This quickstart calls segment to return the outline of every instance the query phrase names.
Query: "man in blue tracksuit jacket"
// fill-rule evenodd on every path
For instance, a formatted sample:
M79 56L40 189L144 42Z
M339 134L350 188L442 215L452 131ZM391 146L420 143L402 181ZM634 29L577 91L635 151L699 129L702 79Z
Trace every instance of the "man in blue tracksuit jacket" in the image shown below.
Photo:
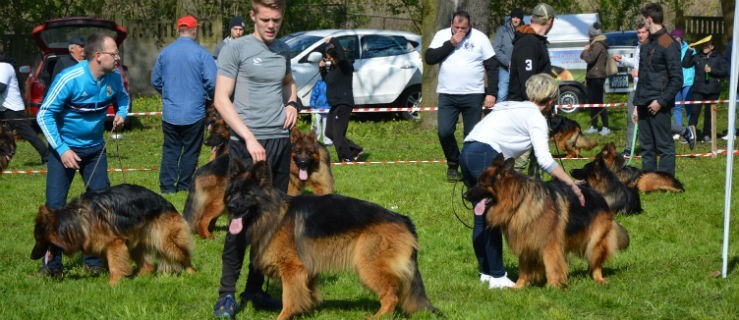
M94 33L87 39L86 54L87 60L64 70L56 77L48 91L37 116L37 121L53 152L49 155L46 191L46 206L52 210L61 208L65 205L71 183L77 170L81 173L88 192L109 189L110 183L107 174L107 158L105 152L105 142L103 138L105 119L109 105L115 106L117 111L113 123L114 128L122 126L129 108L130 98L124 87L121 74L116 72L120 57L115 40L109 36ZM53 247L42 261L41 273L55 277L63 276L60 248ZM84 261L89 271L95 275L105 271L102 262L99 258L85 256Z

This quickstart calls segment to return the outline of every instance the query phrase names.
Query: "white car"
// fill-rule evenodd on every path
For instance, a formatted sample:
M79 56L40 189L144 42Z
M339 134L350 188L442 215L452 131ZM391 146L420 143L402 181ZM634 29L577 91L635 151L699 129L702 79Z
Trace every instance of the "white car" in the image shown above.
M294 33L281 38L290 48L291 67L298 89L298 96L305 106L309 106L312 89L320 76L318 65L325 49L325 41L329 36L337 39L347 51L348 57L354 60L355 70L353 84L355 102L356 106L409 107L420 106L421 99L422 65L420 50L421 36L407 32L387 30L352 29L329 29ZM418 113L402 112L402 117L410 119L418 119Z

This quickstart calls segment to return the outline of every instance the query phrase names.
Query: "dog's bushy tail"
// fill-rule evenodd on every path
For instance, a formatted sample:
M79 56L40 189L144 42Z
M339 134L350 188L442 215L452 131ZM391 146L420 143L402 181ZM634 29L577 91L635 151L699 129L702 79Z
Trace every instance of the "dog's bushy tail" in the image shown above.
M673 176L664 172L644 172L639 178L637 182L637 187L640 191L645 192L662 191L680 193L685 191L682 183Z
M575 146L578 148L581 148L586 150L590 150L596 146L597 146L597 142L593 139L587 137L580 132L578 132L578 134L577 138L575 142Z
M196 181L193 181L190 186L186 200L183 212L183 216L187 222L192 232L196 232L197 222L200 218L202 216L203 210L197 210L194 204L194 198L196 194Z
M613 225L612 235L616 238L612 240L614 240L616 245L615 248L619 250L627 249L630 243L630 240L627 229L615 221L614 220Z
M417 258L417 250L414 250L412 256L412 261L415 271L409 287L401 294L401 307L404 312L409 315L421 311L428 311L440 316L444 316L442 312L432 305L425 292L425 287L418 267Z

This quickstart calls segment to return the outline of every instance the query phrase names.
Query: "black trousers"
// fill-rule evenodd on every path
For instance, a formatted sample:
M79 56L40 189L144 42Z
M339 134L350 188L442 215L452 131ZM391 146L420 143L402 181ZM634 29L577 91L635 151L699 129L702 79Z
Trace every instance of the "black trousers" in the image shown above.
M247 246L249 245L244 228L241 233L234 235L227 233L222 254L222 274L220 282L219 296L236 293L236 283L240 275ZM267 161L272 169L273 186L286 193L289 181L291 145L289 138L274 139L258 140L266 150ZM250 253L249 271L245 287L245 292L253 293L261 291L264 281L264 275L253 264L255 251L253 246ZM228 153L229 157L236 157L246 164L251 166L252 160L246 148L244 140L230 140Z
M694 126L697 125L701 110L702 108L704 111L704 116L703 129L701 133L701 137L710 136L711 130L711 109L710 104L693 104L691 110L691 114L689 124ZM719 93L703 93L693 91L693 99L697 101L704 100L715 100L719 98Z
M648 111L646 106L637 106L638 116L638 138L642 149L641 154L643 158L642 165L642 170L653 171L660 171L675 175L675 143L672 138L671 122L672 106L670 105L660 109L655 115L651 115ZM657 158L658 154L660 158L658 163Z
M587 85L588 97L588 103L593 104L602 104L604 97L604 90L605 78L586 78ZM591 120L591 126L598 129L598 116L599 114L604 128L605 127L609 127L608 114L607 108L589 108L590 112Z
M335 105L330 109L324 135L332 140L336 150L339 161L346 159L351 159L359 152L364 149L346 137L349 122L353 107L349 105Z
M7 122L21 137L27 141L34 147L41 157L42 164L48 162L49 152L47 146L38 136L29 123L30 120L24 111L16 111L7 109L4 111L0 112L0 119L8 120Z

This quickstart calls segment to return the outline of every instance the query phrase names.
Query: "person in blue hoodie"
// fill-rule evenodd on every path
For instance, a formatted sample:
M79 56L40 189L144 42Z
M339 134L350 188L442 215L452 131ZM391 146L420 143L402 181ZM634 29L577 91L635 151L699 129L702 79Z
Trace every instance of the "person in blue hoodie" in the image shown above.
M333 141L325 134L325 129L327 124L328 114L331 107L330 106L327 101L326 92L326 82L322 79L318 79L312 91L311 96L310 105L312 109L321 111L312 115L312 119L311 128L316 130L316 137L326 145L332 145Z
M46 206L53 210L63 207L66 203L69 190L76 172L81 174L87 191L98 191L108 189L110 185L103 133L108 107L114 105L117 112L113 120L113 130L123 125L130 103L130 98L124 87L121 74L116 71L120 61L120 55L115 41L112 37L101 34L94 34L86 39L86 60L65 69L54 79L36 117L37 122L52 150L48 159L46 181ZM40 274L58 278L63 277L61 251L59 247L53 246L43 259ZM84 256L84 263L91 274L98 275L106 270L101 259L90 256Z
M688 122L690 122L691 114L691 106L689 105L677 104L679 102L692 100L693 96L692 90L695 76L695 67L682 67L683 75L683 86L678 92L675 98L676 105L673 109L673 123L672 128L673 134L673 139L676 140L680 138L680 133L683 132L683 110L684 108ZM689 49L695 55L695 50L689 47L688 43L684 41L682 29L676 28L670 34L681 46L681 61L682 61Z

